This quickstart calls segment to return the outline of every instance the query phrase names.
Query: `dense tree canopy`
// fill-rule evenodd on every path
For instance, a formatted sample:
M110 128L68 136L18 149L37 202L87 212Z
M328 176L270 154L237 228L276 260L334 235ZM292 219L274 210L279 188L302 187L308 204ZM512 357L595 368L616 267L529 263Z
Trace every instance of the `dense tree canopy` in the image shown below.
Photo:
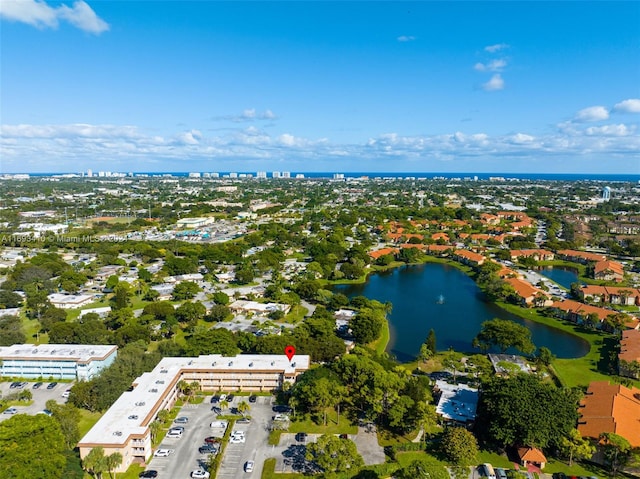
M531 375L521 374L507 379L495 377L483 385L483 393L479 407L478 431L484 434L487 439L501 446L522 444L544 448L561 446L562 438L569 435L578 418L577 406L581 393L577 390L558 388Z
M488 350L492 347L498 347L503 353L510 347L515 348L524 353L529 354L535 352L535 347L531 340L531 331L527 328L513 321L496 318L483 322L480 333L474 339L472 345L484 351Z
M306 455L307 460L313 461L327 473L345 472L351 470L356 470L364 465L364 461L358 452L355 443L350 440L340 438L332 434L324 434L317 441L308 445Z
M0 463L5 466L0 471L0 477L20 479L35 478L62 479L67 461L65 455L65 439L58 423L55 418L42 414L32 416L18 414L0 423Z

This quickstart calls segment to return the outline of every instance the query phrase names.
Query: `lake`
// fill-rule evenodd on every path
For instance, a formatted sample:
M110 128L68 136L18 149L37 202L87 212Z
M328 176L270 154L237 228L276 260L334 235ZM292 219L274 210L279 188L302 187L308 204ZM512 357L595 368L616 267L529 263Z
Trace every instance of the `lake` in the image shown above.
M571 268L554 266L547 267L542 267L537 271L542 275L550 279L560 285L568 289L571 289L571 284L579 281L578 278L577 270Z
M510 319L531 329L533 343L538 347L546 346L559 358L572 358L584 356L590 349L587 342L571 334L537 323L522 319L482 300L480 290L473 280L461 271L449 265L437 263L405 266L370 275L366 283L351 285L336 285L333 292L340 292L350 297L360 295L383 302L391 301L393 310L389 317L391 337L386 351L402 362L414 361L430 329L435 330L438 350L453 349L466 352L480 352L470 344L480 330L482 322L493 318Z

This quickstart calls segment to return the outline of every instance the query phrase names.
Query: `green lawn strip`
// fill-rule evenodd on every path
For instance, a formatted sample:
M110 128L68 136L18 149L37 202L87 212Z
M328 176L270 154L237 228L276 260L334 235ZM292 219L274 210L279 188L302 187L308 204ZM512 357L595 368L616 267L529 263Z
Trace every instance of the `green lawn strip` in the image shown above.
M412 462L416 460L424 461L431 464L447 467L447 464L446 464L427 452L398 452L396 456L396 460L400 467L405 467Z
M590 345L590 350L584 357L568 359L557 359L552 362L554 370L562 385L569 387L587 387L591 381L610 381L615 378L608 374L607 361L609 350L614 347L617 339L612 335L598 331L591 331L569 322L554 318L543 316L534 310L500 302L495 303L507 311L529 320L544 324L550 327L564 331L586 340ZM640 381L631 381L636 385L640 384Z
M378 442L380 446L385 447L398 445L400 444L411 443L413 439L417 436L417 431L410 432L403 435L399 435L383 429L378 429Z
M506 456L490 451L485 450L481 450L479 453L477 458L478 464L491 463L494 467L498 467L508 469L513 469L514 465Z
M316 434L357 434L358 431L357 426L352 424L346 416L341 415L338 422L338 416L336 410L327 410L327 425L318 424L309 418L311 417L298 415L290 424L288 432L293 433L302 432Z
M91 412L84 409L79 409L80 415L79 427L80 437L82 437L88 433L90 429L94 426L101 417L103 413L99 412Z
M138 479L140 473L146 469L139 464L135 463L130 465L126 472L122 473L118 473L115 477L119 479ZM103 475L105 478L109 476L106 472ZM91 477L90 475L85 477Z
M390 338L390 331L389 320L384 320L382 328L381 333L379 338L368 345L368 348L373 350L379 355L383 355L389 342Z
M552 474L558 472L562 472L569 476L588 476L609 477L610 471L601 468L594 464L588 463L580 463L574 462L571 467L565 462L549 459L543 471L548 474Z
M308 309L301 305L297 305L292 307L291 311L282 319L287 323L295 324L300 321L302 321L308 312Z

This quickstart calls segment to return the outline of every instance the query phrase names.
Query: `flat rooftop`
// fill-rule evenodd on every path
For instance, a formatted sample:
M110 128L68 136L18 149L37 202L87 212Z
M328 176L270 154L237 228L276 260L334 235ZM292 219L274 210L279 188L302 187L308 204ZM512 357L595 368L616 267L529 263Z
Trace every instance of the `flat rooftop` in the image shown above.
M478 390L462 384L453 385L441 380L436 380L436 386L442 393L435 411L446 419L454 420L460 422L467 422L475 420L476 416L476 412L479 395Z
M26 344L16 344L11 346L0 347L0 359L5 360L49 360L59 361L64 360L80 362L88 362L94 360L100 360L104 359L117 349L117 345L86 345L64 344L44 344L40 345Z
M235 371L242 372L251 371L282 372L286 374L292 374L299 370L304 371L309 368L310 359L309 355L295 355L290 361L283 355L239 355L232 357L225 357L221 355L207 355L196 357L164 357L151 372L144 373L133 382L135 389L124 392L86 435L80 441L80 445L120 445L125 443L130 435L143 435L149 424L156 417L158 404L165 396L171 386L178 378L179 372L197 371L226 372Z

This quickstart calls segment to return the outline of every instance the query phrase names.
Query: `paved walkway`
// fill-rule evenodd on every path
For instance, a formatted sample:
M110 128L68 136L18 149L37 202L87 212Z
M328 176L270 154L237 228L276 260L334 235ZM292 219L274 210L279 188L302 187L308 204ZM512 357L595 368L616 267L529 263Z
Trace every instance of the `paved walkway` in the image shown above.
M351 437L356 444L358 451L363 458L365 465L381 464L385 462L384 448L378 444L377 434L374 426L358 426L358 432L355 438Z

